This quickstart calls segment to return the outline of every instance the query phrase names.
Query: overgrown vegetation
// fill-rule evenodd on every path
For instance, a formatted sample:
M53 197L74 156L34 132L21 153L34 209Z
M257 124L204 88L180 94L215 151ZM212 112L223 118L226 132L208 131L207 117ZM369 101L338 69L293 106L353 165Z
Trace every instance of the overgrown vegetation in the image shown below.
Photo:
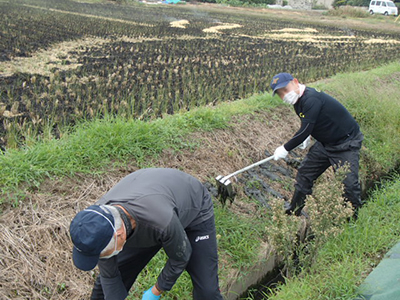
M365 18L369 17L369 12L366 10L361 8L355 7L348 5L344 5L346 6L340 6L335 9L331 9L326 12L325 14L331 16L349 17L356 18Z
M271 207L271 221L266 224L267 236L269 241L273 247L275 253L280 256L284 265L284 274L287 278L293 276L296 270L296 266L293 257L294 254L298 252L299 248L299 237L298 233L302 223L300 218L286 215L282 199L272 199L269 203Z
M322 176L314 188L312 195L307 196L306 205L304 209L309 217L307 224L302 224L301 219L295 216L289 216L284 213L284 208L282 204L282 200L276 200L271 202L272 212L272 219L267 228L267 236L276 253L282 257L286 278L293 278L301 267L302 272L307 273L315 262L319 251L330 238L338 236L343 231L343 226L347 221L354 214L350 203L344 201L343 195L344 189L342 181L348 171L348 167L344 166L339 168L333 176ZM305 230L306 225L309 229Z
M347 201L343 198L344 190L343 180L349 171L349 165L345 164L337 169L334 175L321 180L313 190L313 195L307 196L306 205L310 221L310 231L309 233L312 239L307 246L307 251L309 255L306 256L310 261L301 264L306 267L312 265L319 249L329 239L338 235L342 232L343 225L353 216L354 212L351 203Z
M398 216L400 212L400 202L398 198L400 191L400 176L395 174L391 180L386 182L378 189L371 193L366 205L361 209L358 220L347 224L342 228L342 233L336 236L331 236L319 250L314 263L308 272L301 273L298 277L288 279L285 285L279 286L274 295L269 297L270 300L315 299L355 299L358 293L357 288L373 267L377 265L385 253L398 242L398 232L393 228L399 228L400 222Z

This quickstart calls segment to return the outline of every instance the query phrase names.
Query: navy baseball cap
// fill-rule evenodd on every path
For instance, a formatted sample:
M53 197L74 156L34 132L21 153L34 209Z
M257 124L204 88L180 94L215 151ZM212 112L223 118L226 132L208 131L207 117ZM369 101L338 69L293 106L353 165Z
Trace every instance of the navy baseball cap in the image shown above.
M276 91L277 90L281 88L286 87L289 82L295 78L290 74L288 73L280 73L276 75L275 75L272 80L270 86L273 91L272 96L274 96Z
M73 250L73 261L76 267L84 271L88 271L92 269L97 265L101 251L108 245L115 232L114 219L111 213L106 209L98 205L92 205L77 214L70 224L70 235L74 245Z

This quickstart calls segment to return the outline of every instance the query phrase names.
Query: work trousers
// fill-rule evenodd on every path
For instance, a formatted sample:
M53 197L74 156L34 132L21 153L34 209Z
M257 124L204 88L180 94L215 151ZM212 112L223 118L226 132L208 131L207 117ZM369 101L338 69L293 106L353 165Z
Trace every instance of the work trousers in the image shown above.
M332 166L335 170L347 162L349 165L350 169L343 182L344 186L344 196L346 200L351 202L352 206L356 210L361 207L361 191L358 174L359 170L359 160L360 152L363 136L361 132L354 138L337 145L324 145L318 141L312 146L299 168L296 178L295 188L303 193L308 195L312 193L312 189L314 182L328 167Z
M216 234L214 217L211 218L195 226L185 229L187 235L192 247L192 253L186 269L190 276L193 284L193 299L198 300L218 300L223 299L220 293L218 275L218 259ZM137 277L142 270L161 248L160 246L146 248L131 248L125 247L118 256L118 263L121 276L127 291L131 288ZM103 300L104 298L99 275L95 283L92 291L91 300Z

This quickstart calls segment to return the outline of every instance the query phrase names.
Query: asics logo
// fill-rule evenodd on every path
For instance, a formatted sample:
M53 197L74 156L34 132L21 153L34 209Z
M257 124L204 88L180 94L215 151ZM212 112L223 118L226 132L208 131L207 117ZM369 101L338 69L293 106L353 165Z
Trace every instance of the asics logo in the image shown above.
M209 239L209 235L204 235L206 236L197 236L195 240L195 242L202 241L200 240L205 240Z

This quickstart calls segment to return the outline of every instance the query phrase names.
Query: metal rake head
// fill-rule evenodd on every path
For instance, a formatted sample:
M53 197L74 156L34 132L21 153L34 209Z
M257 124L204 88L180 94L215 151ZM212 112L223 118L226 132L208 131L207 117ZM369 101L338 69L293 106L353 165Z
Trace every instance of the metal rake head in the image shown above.
M233 190L232 183L229 179L225 179L222 175L220 175L216 177L216 181L217 185L219 199L223 207L225 206L227 198L228 199L229 199L232 204L236 195L235 191Z

